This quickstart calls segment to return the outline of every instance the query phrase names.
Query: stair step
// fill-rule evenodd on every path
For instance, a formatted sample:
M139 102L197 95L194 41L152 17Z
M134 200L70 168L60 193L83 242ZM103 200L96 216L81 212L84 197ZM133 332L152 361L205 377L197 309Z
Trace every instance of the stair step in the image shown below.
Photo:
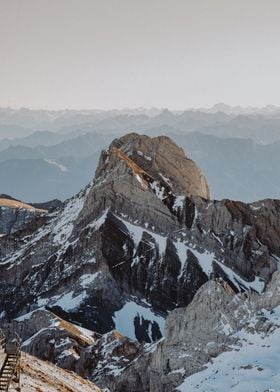
M5 337L0 328L0 352L4 354L4 362L2 366L2 369L0 377L0 392L7 392L10 384L12 380L18 383L19 379L17 369L17 365L19 364L20 356L20 341L7 342ZM15 390L20 390L20 387Z

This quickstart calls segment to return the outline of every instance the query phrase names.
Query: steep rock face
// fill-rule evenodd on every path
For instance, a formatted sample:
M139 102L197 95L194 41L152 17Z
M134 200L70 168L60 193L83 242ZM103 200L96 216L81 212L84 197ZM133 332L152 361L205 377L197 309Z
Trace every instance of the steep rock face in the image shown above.
M35 208L39 209L43 209L51 212L57 209L59 209L63 206L63 202L57 199L54 199L49 201L40 203L32 203L31 205Z
M169 310L188 305L199 288L212 277L222 277L235 292L253 289L258 292L262 291L276 269L280 255L279 233L280 207L279 201L267 200L251 204L229 201L210 201L207 182L197 167L183 155L182 151L167 138L152 138L131 134L112 142L108 151L102 154L95 178L89 186L74 197L65 202L62 209L48 214L44 224L0 238L1 243L0 310L3 319L10 320L42 306L47 306L68 320L78 322L87 328L103 333L110 331L118 324L118 316L126 317L132 333L130 337L147 336L147 341L152 341L163 333L162 322ZM139 313L141 317L141 329L137 323ZM128 309L129 313L118 313L124 309ZM153 324L154 334L149 330Z
M46 216L46 211L34 208L30 206L20 202L15 201L11 201L4 199L0 199L0 235L2 236L14 233L20 230L26 229L28 226L32 227L38 227L39 222L44 220L45 214Z
M115 161L111 159L105 160L111 152L115 151L124 161L128 157L139 167L157 181L164 181L168 184L172 183L172 189L176 194L193 195L205 198L210 200L210 193L206 178L198 167L195 162L185 156L183 149L179 148L170 138L163 136L152 138L143 135L135 134L129 134L121 138L114 140L111 145L108 152L103 152L96 173L97 178L103 174L105 170L110 169L115 165Z

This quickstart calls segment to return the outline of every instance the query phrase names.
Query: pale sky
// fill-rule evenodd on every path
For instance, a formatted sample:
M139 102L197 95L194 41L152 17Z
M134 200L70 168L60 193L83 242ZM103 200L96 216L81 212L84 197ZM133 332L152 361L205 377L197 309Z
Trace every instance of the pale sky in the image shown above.
M58 109L68 108L79 109L104 109L145 106L167 107L171 109L183 109L189 107L211 106L218 102L233 104L263 106L267 104L280 105L280 0L0 0L0 106Z

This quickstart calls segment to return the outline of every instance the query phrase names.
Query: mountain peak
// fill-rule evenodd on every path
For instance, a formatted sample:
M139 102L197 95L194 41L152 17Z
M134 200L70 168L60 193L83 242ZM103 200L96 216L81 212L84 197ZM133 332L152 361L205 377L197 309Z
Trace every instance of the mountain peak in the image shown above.
M171 139L165 136L151 137L134 133L130 133L112 142L108 150L102 152L96 174L96 179L111 171L119 164L120 160L124 163L137 174L144 173L144 181L146 176L153 180L165 183L170 186L173 192L178 195L199 196L210 200L210 193L208 184L206 179L196 163L187 157L182 149L175 144Z

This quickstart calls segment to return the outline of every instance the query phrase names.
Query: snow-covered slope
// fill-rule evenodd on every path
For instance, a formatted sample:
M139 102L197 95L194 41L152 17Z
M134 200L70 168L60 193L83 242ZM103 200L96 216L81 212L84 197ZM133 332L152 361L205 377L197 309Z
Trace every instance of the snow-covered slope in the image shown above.
M280 336L280 307L276 307L272 312L264 311L262 316L267 318L272 324L270 331L258 333L253 329L253 333L243 330L234 335L238 340L238 344L231 346L229 351L223 353L206 364L206 369L187 378L182 385L178 387L178 391L183 392L211 392L209 391L222 392L228 390L236 392L262 392L264 391L275 392L279 391L280 381L280 352L279 348ZM252 319L252 328L254 324Z

